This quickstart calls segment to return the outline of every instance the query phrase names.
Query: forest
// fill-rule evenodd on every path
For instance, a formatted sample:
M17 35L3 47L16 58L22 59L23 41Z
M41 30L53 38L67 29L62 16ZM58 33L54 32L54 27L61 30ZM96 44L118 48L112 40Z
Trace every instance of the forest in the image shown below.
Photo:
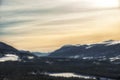
M109 78L115 80L119 80L120 76L120 71L119 66L120 68L120 64L114 64L112 63L108 60L103 61L91 60L72 59L62 58L54 58L42 57L37 59L36 59L32 61L24 62L15 61L11 62L12 61L2 62L0 64L0 80L101 80L98 78L102 77ZM88 79L71 77L67 78L63 77L55 77L43 74L46 72L54 73L69 72L79 74L90 76L94 76L96 78L94 79ZM34 73L36 74L31 74Z

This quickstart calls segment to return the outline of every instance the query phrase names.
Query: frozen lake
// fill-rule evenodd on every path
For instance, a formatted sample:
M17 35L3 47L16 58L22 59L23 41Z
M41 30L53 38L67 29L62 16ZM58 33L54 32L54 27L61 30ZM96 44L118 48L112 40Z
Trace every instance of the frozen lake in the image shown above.
M95 77L90 76L80 75L73 73L46 73L47 75L57 77L74 77L78 78L91 79L95 79Z

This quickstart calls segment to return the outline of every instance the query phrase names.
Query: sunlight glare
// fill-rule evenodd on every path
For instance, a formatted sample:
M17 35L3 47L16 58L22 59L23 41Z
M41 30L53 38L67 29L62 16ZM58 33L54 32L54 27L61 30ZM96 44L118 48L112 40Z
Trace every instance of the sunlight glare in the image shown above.
M112 8L119 7L119 0L96 0L95 2L95 6L102 8Z

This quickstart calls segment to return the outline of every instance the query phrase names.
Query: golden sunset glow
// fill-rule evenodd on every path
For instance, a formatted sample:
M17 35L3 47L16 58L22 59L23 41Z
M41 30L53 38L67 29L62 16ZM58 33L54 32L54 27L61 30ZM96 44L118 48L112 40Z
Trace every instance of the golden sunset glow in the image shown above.
M19 49L21 49L33 51L42 51L47 52L52 51L59 48L60 47L67 44L86 44L99 42L112 39L115 40L120 40L120 17L119 0L51 0L53 1L47 0L3 0L2 3L0 12L2 17L0 23L0 41L6 42L10 44Z

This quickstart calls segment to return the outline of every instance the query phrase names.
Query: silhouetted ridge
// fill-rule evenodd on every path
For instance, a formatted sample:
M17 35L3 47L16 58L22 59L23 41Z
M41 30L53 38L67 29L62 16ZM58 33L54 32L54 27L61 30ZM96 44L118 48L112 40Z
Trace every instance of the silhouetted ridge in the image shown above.
M0 53L6 54L10 53L14 53L13 54L20 51L18 51L18 50L11 46L3 42L0 42Z
M107 41L103 41L106 42L114 42L116 40L105 40Z

